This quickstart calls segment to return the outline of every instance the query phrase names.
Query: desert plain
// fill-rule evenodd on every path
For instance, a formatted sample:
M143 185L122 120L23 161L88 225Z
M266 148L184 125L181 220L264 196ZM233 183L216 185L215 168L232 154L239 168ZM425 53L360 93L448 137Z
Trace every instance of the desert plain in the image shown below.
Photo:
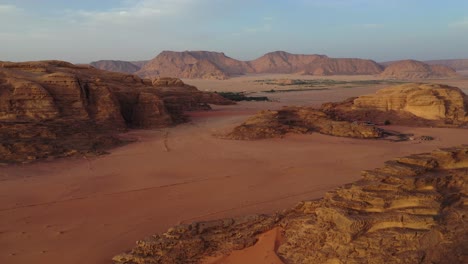
M0 263L18 264L23 263L83 263L110 264L114 255L131 249L137 241L152 234L165 232L171 226L199 221L236 217L252 214L270 214L293 206L301 201L321 198L326 192L359 179L360 171L379 167L387 160L415 153L428 152L438 148L468 144L467 129L445 128L386 126L386 128L420 136L432 136L434 141L415 140L398 142L333 137L316 133L303 135L289 134L281 138L246 141L229 140L217 137L235 127L260 110L275 110L287 106L319 106L323 103L341 101L347 98L373 93L390 84L386 83L360 83L355 81L381 80L375 76L317 76L267 74L236 77L225 80L187 79L183 81L203 91L232 92L245 92L253 96L267 96L271 101L259 102L240 102L236 105L212 106L212 111L193 111L188 113L191 121L179 125L160 129L135 130L119 135L136 141L110 150L109 154L95 157L76 157L38 161L26 164L0 164ZM325 85L319 89L280 92L294 87L266 83L261 80L281 80L285 79L350 81L345 85ZM446 84L458 87L468 94L468 77L462 75L452 79L423 80L425 82ZM260 240L272 240L270 233ZM237 264L246 258L239 257ZM265 250L258 246L256 250Z

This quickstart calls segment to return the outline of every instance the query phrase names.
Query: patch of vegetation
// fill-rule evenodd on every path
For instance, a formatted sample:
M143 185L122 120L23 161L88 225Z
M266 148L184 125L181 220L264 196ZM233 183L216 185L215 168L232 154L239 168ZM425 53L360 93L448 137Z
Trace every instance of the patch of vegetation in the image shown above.
M390 84L401 84L406 82L401 81L385 80L364 80L346 81L342 80L320 79L307 80L301 79L267 79L263 80L256 80L252 82L260 83L268 85L283 86L294 86L307 88L311 88L337 86L341 86L346 88L350 88L361 85L367 85ZM301 91L307 89L296 89L294 90L288 90L291 91ZM313 88L308 90L314 90ZM264 92L269 92L268 90Z
M216 93L227 99L234 101L269 101L269 98L265 96L246 96L245 93L239 92L214 92Z
M315 91L326 90L330 90L327 88L295 88L295 89L277 90L273 89L264 91L262 92L269 93L279 93L290 92L307 91Z

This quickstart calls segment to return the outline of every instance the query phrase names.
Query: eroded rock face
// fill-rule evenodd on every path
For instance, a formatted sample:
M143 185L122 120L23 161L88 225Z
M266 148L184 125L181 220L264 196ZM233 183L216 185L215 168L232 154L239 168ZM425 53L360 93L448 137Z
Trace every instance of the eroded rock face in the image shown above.
M115 264L184 263L195 263L207 256L226 254L233 250L251 246L256 235L274 227L282 227L284 240L277 250L277 254L286 263L433 263L466 263L467 258L468 232L466 226L468 222L468 145L400 158L387 162L384 167L362 172L363 179L330 192L321 200L302 202L294 208L272 216L261 215L238 219L227 219L179 226L172 228L162 235L156 235L146 240L137 242L137 246L129 252L113 258Z
M374 108L380 111L387 111L391 110L400 111L405 111L419 117L431 120L449 119L455 122L465 121L468 113L468 97L458 88L444 85L424 84L407 84L383 89L372 95L362 96L354 100L354 108Z
M373 126L336 120L322 111L313 108L303 107L287 107L277 111L263 111L250 118L231 132L225 137L230 139L251 140L278 137L282 136L289 132L294 133L308 133L317 132L323 134L342 137L363 138L378 138L382 136L383 131Z
M60 61L41 61L20 63L0 62L0 146L1 162L10 162L30 160L52 156L62 156L66 153L101 152L99 146L110 146L119 142L113 135L128 128L153 128L169 126L184 120L183 111L196 110L201 109L200 105L204 105L206 110L210 103L233 104L219 95L198 91L195 87L186 85L181 80L169 78L156 81L154 85L151 80L146 80L134 75L116 73L98 70L87 66L79 66ZM113 139L103 141L104 134ZM172 94L166 91L175 90ZM107 141L111 144L101 144Z
M387 121L393 124L408 125L435 126L464 126L468 121L468 96L458 88L445 85L431 84L411 83L384 88L371 95L366 95L337 104L329 103L322 106L323 110L346 120L353 120L370 121L375 123L382 124Z
M448 78L457 76L456 71L448 66L442 65L430 65L419 61L411 60L404 60L391 63L380 75L385 78L394 79L417 79L440 78Z

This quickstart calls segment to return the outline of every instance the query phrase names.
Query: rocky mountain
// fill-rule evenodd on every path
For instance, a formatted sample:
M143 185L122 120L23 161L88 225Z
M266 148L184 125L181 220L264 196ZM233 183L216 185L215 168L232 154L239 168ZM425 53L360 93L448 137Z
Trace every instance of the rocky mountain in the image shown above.
M246 63L227 57L224 53L201 51L188 51L182 52L164 51L146 64L137 74L145 78L166 77L191 78L214 79L226 79L230 76L243 74L249 67Z
M91 62L90 65L98 69L115 72L126 73L134 73L139 70L140 70L141 66L139 66L133 63L125 61L111 60L101 60L99 61Z
M294 73L314 75L345 75L368 74L377 74L382 71L382 67L374 61L358 59L336 59L321 55L298 55L280 51L269 53L253 61L239 61L231 58L222 53L203 51L186 51L182 52L164 51L144 66L136 74L146 78L154 78L164 76L172 76L180 78L225 79L233 76L251 73Z
M457 76L456 71L449 67L442 65L430 65L423 62L412 60L403 60L390 63L380 75L381 77L391 79L417 79L440 78L448 78Z
M461 71L468 70L468 59L450 59L448 60L437 60L423 61L426 63L430 65L442 65L447 66L457 71Z
M99 70L88 66L80 66L61 61L39 61L18 63L0 62L0 162L19 162L49 157L64 156L80 153L95 153L120 142L114 135L129 128L143 128L164 127L184 120L183 111L209 108L208 103L221 104L233 104L219 95L198 91L195 87L187 85L177 79L156 80L153 85L151 80L141 78L135 75L117 73Z
M224 256L234 251L248 248L256 244L259 235L273 229L280 230L282 237L272 249L283 263L367 263L371 264L390 263L410 264L415 263L427 264L432 263L464 263L468 260L466 255L468 242L468 184L468 147L464 146L408 156L386 162L383 167L372 170L363 171L361 180L343 186L326 194L323 199L303 202L292 208L273 215L257 215L193 223L172 227L166 233L154 235L137 243L133 250L112 258L115 264L172 263L218 263L216 262L202 262L211 256Z
M382 72L382 67L374 61L361 59L343 58L330 58L324 55L304 55L292 54L282 51L278 51L274 52L268 53L257 59L249 62L253 70L246 72L251 73L297 73L311 75L357 75L378 74Z
M442 127L451 126L466 126L468 123L468 96L458 88L445 85L433 84L410 83L406 84L393 86L379 90L374 94L361 96L357 98L352 98L340 103L327 103L322 106L322 110L335 117L345 120L365 121L377 124L391 123L399 125L422 126L438 126Z

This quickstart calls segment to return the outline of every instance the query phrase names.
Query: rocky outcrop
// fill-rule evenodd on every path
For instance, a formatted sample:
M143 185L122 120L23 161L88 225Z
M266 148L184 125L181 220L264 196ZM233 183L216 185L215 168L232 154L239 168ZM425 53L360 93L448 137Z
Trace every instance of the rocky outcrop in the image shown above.
M222 80L234 76L250 73L294 73L314 75L345 75L368 74L378 74L382 71L382 67L374 61L359 59L350 59L346 58L340 59L330 58L323 55L298 55L280 51L268 53L258 59L251 61L241 61L230 58L223 53L203 51L188 51L180 52L164 51L145 65L137 74L146 78L154 78L168 76L172 76L184 78L218 79Z
M115 72L126 73L134 73L142 68L140 67L142 66L135 65L134 63L126 61L110 60L101 60L99 61L91 62L90 65L98 69Z
M39 62L12 63L0 62L0 162L11 162L66 155L66 153L101 152L100 146L110 146L119 142L114 136L116 132L131 128L153 128L169 126L185 120L184 111L207 109L211 103L231 104L234 103L218 95L199 91L195 87L186 85L178 79L168 79L156 81L154 85L151 80L145 80L133 75L103 71L87 66L79 66L60 61L43 61ZM107 135L110 140L102 140Z
M115 264L182 263L196 263L208 256L225 255L234 250L242 249L253 245L258 235L275 227L280 227L283 231L283 239L276 252L285 263L416 263L466 263L467 259L468 231L465 227L468 223L468 145L400 158L389 161L381 168L362 172L362 179L327 193L323 199L302 202L294 208L270 216L262 215L232 219L227 219L181 225L170 229L166 232L138 242L135 248L129 252L113 258Z
M468 122L468 96L458 88L445 85L433 84L410 83L381 89L374 94L366 95L337 104L330 103L322 106L322 110L346 120L353 120L368 121L379 124L382 124L388 121L393 124L408 125L437 126L465 126Z
M379 90L375 94L362 96L354 100L354 107L359 108L373 108L382 111L387 111L391 110L408 112L416 116L431 120L445 119L449 119L455 122L461 121L465 121L468 114L468 96L463 93L459 88L444 85L424 84L405 84L398 86Z
M230 139L251 140L277 137L281 137L288 133L309 133L316 132L327 135L357 138L378 138L390 136L397 136L397 141L406 139L405 135L391 132L376 127L376 125L386 125L390 124L416 126L464 127L468 126L468 96L458 88L445 85L412 83L400 85L382 89L371 95L364 95L357 98L352 98L339 103L324 103L319 110L309 107L288 107L275 111L263 111L250 118L223 137Z
M236 127L228 134L224 137L231 139L251 140L267 138L280 137L288 133L308 133L317 132L323 134L342 137L363 138L377 138L382 137L383 131L375 127L357 123L353 123L345 121L335 120L324 112L316 109L304 107L287 107L277 111L263 111L250 118L241 125Z
M403 60L401 61L394 62L387 66L384 71L380 75L381 77L389 79L418 79L441 78L448 78L457 76L455 70L449 67L442 65L430 65L419 61L411 60Z

